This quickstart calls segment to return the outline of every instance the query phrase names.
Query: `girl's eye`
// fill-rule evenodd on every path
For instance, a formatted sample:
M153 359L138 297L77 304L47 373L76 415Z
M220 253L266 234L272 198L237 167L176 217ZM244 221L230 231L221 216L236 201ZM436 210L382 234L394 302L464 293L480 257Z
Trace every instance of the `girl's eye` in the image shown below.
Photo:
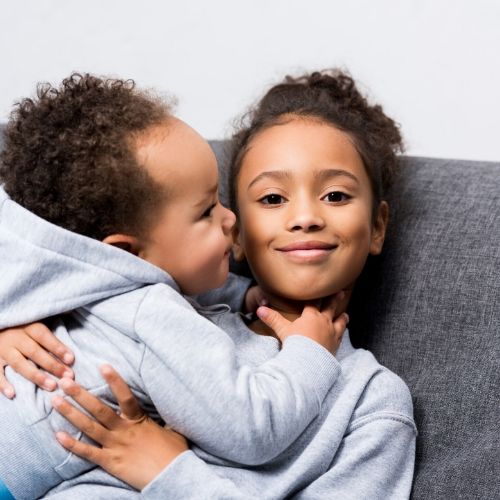
M324 196L322 199L326 201L331 203L335 203L342 202L347 200L351 197L345 193L338 191L333 191Z
M259 201L264 204L272 205L281 204L285 202L285 200L283 196L276 194L269 194L260 199Z
M203 213L201 218L206 218L211 216L212 214L213 209L215 208L216 204L213 204L206 210Z

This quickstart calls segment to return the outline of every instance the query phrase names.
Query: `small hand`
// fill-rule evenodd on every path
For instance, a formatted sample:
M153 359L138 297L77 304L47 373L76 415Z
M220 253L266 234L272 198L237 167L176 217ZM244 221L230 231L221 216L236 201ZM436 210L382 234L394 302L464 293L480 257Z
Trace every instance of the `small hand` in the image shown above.
M74 357L70 350L55 337L51 331L43 323L34 323L29 325L3 330L0 334L0 390L7 397L12 399L15 395L15 389L8 381L5 375L5 366L9 366L15 371L38 386L51 392L57 388L57 383L45 373L41 369L59 378L64 376L74 378L73 370L69 366L74 362Z
M309 303L304 306L301 316L294 321L290 321L283 317L279 312L267 307L259 307L257 314L260 319L269 327L274 331L282 343L291 335L303 335L317 342L333 354L335 354L340 344L341 340L349 319L346 312L336 316L336 310L339 304L345 296L344 292L340 292L325 300L323 304L315 303Z
M268 304L267 298L262 290L259 286L251 286L248 290L245 296L244 305L244 312L251 313L255 312L259 306L264 306Z
M111 474L126 482L140 491L180 454L189 449L186 439L181 435L170 429L162 427L148 417L141 408L127 384L111 366L104 364L101 368L102 374L116 398L121 410L121 414L116 413L97 398L70 379L61 379L60 384L65 393L69 395L93 416L96 420L91 419L67 401L60 397L54 397L53 404L55 409L76 427L102 446L101 448L79 441L64 432L57 432L56 437L62 446L79 456L97 464Z

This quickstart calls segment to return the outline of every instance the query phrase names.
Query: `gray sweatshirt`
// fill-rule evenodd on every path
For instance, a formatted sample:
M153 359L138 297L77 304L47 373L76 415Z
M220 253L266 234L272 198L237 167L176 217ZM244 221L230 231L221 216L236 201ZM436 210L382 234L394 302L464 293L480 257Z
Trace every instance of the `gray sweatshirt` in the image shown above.
M413 475L416 433L411 396L407 387L399 377L378 363L372 354L365 350L353 348L346 330L336 356L340 364L341 375L324 400L320 413L286 451L263 465L252 467L235 467L230 463L212 458L195 447L181 455L142 491L142 497L149 500L170 499L232 499L274 500L286 498L308 499L401 500L409 498ZM245 363L257 365L276 355L279 347L275 339L252 334L239 315L228 313L211 316L219 326L229 332L238 347L239 356Z
M336 356L341 366L340 376L325 398L319 414L290 446L279 455L265 464L253 467L239 466L211 455L195 446L178 457L139 494L116 479L111 480L102 469L94 469L82 476L61 484L48 494L51 499L102 499L191 500L277 500L282 499L403 500L409 498L413 476L416 430L413 420L412 402L408 389L401 379L378 363L370 352L360 349L353 349L347 331ZM256 366L276 356L279 346L275 339L257 335L250 331L240 315L227 312L214 313L210 316L214 322L229 332L237 347L237 355L242 363Z
M60 340L74 351L76 359L74 367L77 382L116 407L112 394L99 375L98 366L109 362L121 373L146 410L155 418L162 419L210 455L236 463L253 466L269 462L290 446L318 414L325 398L340 373L339 362L320 345L300 335L290 337L276 354L257 365L243 362L233 338L202 315L228 312L228 306L202 307L182 296L176 284L167 273L128 253L97 241L65 230L39 218L14 202L0 188L0 329L50 317L50 324ZM0 477L17 499L39 497L58 484L84 474L95 466L67 452L54 440L54 431L63 430L75 434L76 430L51 408L53 394L40 389L8 369L7 374L18 394L14 400L0 399Z

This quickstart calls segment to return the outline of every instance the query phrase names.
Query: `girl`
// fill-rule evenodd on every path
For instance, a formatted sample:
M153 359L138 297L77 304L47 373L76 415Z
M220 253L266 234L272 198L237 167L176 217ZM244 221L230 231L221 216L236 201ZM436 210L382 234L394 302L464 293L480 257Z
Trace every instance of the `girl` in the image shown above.
M290 321L299 316L305 303L330 296L342 290L347 291L342 306L346 308L353 286L368 256L381 253L388 217L388 204L382 199L396 166L396 152L401 149L401 136L393 121L384 115L380 107L367 104L348 75L334 71L290 79L272 88L249 115L247 124L235 135L231 171L231 200L239 218L234 252L237 259L246 260L256 280L269 299L270 306ZM327 395L318 415L288 449L264 465L239 469L187 444L181 436L144 418L124 384L108 366L102 372L121 403L123 418L118 417L68 378L60 382L67 392L101 422L96 424L59 397L53 401L56 409L100 444L102 448L78 442L64 432L57 436L63 446L99 465L136 488L146 497L243 498L403 498L409 497L413 468L416 430L413 421L411 399L407 388L398 377L377 363L369 352L351 347L347 330L336 354L342 373ZM213 321L231 334L245 363L256 364L278 352L279 343L262 319L229 313L213 316ZM81 484L71 490L71 494L88 494L90 485ZM54 491L65 494L72 485L70 481ZM265 319L271 310L261 307L259 317Z

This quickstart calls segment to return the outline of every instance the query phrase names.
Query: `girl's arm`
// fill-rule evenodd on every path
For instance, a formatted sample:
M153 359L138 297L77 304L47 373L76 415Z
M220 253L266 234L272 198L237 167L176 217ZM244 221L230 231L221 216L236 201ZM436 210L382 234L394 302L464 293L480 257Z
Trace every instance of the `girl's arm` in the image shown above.
M64 344L59 341L43 323L35 323L17 328L7 329L0 332L0 391L7 397L12 399L15 395L15 389L8 381L5 375L5 368L8 364L15 371L38 386L46 390L51 391L56 390L57 384L47 373L51 374L58 378L63 377L73 378L74 374L70 366L74 361L74 355Z
M142 491L141 497L155 499L163 497L168 490L171 498L184 498L187 494L198 499L229 498L251 500L251 496L228 480L217 475L211 467L189 450L186 441L178 434L147 419L123 380L110 366L102 368L103 375L117 399L122 410L122 417L69 379L62 384L66 393L98 420L94 421L66 401L56 397L54 403L57 410L79 429L100 444L102 448L78 441L66 434L58 433L57 438L62 445L76 454L97 464L113 475ZM409 497L412 481L416 432L413 422L407 417L386 412L381 412L368 418L364 417L352 423L328 471L317 478L293 497L298 499L329 498L380 498L397 500Z

